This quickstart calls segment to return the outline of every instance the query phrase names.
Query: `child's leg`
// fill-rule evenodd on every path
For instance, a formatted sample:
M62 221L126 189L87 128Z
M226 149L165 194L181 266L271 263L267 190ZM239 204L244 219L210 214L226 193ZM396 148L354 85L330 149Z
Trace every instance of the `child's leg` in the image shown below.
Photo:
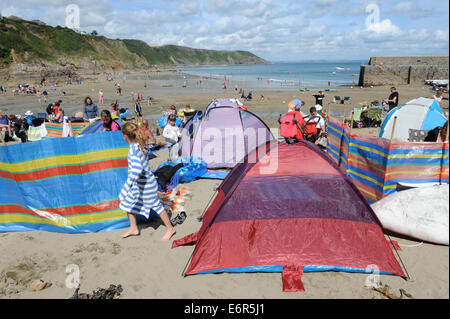
M168 145L169 153L169 160L172 160L173 158L173 153L172 155L173 149L173 143L172 145Z
M179 143L177 143L173 145L171 149L171 160L177 159L178 157Z
M128 231L120 236L123 238L126 238L130 236L134 236L139 235L139 230L137 226L136 217L134 214L130 214L130 212L128 215L130 223L130 227Z
M160 214L159 215L167 229L165 235L160 239L163 241L168 241L176 232L175 228L172 225L168 216L167 212L165 210Z

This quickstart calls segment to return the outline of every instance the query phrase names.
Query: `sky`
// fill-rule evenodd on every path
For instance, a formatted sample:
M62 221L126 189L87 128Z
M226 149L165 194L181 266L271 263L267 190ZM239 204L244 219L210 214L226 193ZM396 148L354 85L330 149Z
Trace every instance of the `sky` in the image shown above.
M447 0L414 0L408 1L394 0L390 1L378 0L363 1L341 0L229 0L220 1L200 0L14 0L0 0L0 11L3 16L15 15L27 20L40 20L52 26L65 26L88 32L95 30L101 35L115 39L140 39L151 45L172 44L204 49L249 51L271 62L287 62L317 60L367 60L371 56L424 55L449 55L449 4ZM68 5L75 5L79 13L79 27L76 23L76 12Z

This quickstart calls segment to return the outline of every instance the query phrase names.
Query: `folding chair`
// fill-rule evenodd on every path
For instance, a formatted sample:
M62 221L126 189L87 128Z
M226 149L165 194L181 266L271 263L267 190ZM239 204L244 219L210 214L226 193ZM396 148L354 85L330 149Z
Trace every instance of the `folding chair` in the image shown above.
M334 96L334 100L336 104L339 104L339 100L340 102L341 100L340 96Z

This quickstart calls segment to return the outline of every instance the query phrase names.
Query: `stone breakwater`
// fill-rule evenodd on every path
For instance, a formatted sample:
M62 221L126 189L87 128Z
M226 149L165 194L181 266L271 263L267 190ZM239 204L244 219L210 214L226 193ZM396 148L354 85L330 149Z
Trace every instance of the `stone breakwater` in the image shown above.
M360 71L359 86L403 85L406 84L423 84L425 80L436 79L449 79L449 56L400 56L398 57L371 57L368 65L362 65Z

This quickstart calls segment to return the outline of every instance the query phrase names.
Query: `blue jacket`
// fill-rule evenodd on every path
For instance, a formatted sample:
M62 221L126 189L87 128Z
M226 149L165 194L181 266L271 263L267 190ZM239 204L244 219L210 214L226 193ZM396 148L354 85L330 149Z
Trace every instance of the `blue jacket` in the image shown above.
M95 103L91 103L93 104L83 106L83 112L84 118L89 119L93 119L98 117L98 108L96 104Z

